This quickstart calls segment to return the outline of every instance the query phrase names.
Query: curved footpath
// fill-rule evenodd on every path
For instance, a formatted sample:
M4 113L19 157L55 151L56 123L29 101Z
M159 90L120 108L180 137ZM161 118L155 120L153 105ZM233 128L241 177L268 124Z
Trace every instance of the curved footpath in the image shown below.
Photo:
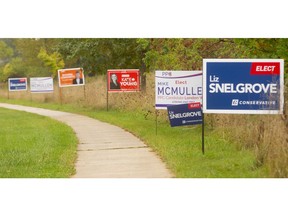
M120 128L85 116L65 112L48 110L46 109L0 103L0 107L34 113L53 118L66 124L73 128L79 140L78 151L77 150L78 157L76 163L76 174L72 177L81 178L95 178L99 177L108 178L160 178L173 177L164 164L155 153L136 137Z

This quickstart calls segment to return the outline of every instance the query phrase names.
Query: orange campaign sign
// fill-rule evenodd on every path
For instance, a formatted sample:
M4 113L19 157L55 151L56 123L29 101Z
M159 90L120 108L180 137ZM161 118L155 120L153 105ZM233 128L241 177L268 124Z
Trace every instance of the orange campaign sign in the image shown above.
M84 71L83 68L70 68L68 69L59 69L58 72L59 87L77 86L80 86L85 85Z

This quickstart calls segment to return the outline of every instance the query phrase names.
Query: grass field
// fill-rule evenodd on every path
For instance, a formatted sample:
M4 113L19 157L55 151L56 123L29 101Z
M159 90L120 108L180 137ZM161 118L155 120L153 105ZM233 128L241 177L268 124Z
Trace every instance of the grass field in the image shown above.
M16 111L0 108L0 123L1 127L0 134L0 178L50 178L54 177L59 178L65 178L70 176L75 173L74 164L77 154L76 156L77 139L72 129L64 124L50 118L24 112Z
M109 112L100 109L96 110L92 108L82 107L78 105L66 104L61 105L50 103L40 103L28 101L13 100L9 100L10 103L14 103L51 109L77 113L85 115L107 122L117 125L129 131L137 136L153 149L162 159L167 165L170 170L174 173L176 177L185 178L205 178L209 177L216 178L248 178L269 177L267 167L263 166L257 166L255 155L251 150L241 150L234 144L221 137L221 134L207 128L205 130L205 156L201 151L201 126L179 127L171 128L167 122L161 118L159 119L156 136L155 115L152 113L147 116L140 112L124 111L111 109ZM1 99L0 101L7 102L7 99Z

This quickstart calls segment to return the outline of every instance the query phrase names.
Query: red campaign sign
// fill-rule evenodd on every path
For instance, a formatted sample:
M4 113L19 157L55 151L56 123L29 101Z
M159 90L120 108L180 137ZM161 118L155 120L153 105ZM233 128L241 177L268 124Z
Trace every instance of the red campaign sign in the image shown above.
M201 103L199 102L195 102L197 103L189 103L188 105L188 109L200 109L201 107Z
M250 74L253 75L280 75L280 62L252 62L252 64Z
M118 69L120 70L108 70L107 77L107 81L108 91L110 92L114 92L133 91L139 91L140 89L140 76L139 69L122 69L124 70Z

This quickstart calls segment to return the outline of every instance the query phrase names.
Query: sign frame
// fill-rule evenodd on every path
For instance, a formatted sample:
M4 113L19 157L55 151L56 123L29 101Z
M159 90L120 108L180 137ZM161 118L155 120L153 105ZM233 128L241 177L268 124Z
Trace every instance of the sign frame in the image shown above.
M229 114L283 114L284 104L284 60L282 59L203 59L203 113L208 113ZM245 109L232 109L211 109L207 108L207 75L208 77L207 70L207 63L209 63L210 62L217 62L226 63L224 62L230 63L237 62L242 63L240 62L247 63L251 63L256 62L260 63L262 62L266 63L271 62L278 62L280 63L279 86L280 84L279 91L279 109L277 110L270 110L266 109L266 110Z
M8 90L12 92L15 91L27 91L28 89L28 84L26 76L25 78L8 78ZM11 85L10 80L22 80L20 79L24 79L26 84L25 89L21 89L19 90L20 89L13 90L11 89Z
M84 69L80 67L78 68L69 68L59 69L58 72L58 84L60 88L64 87L79 86L85 86L85 82ZM72 84L67 84L63 85L61 80L60 73L63 71L74 71L76 72L72 72L75 73L77 72L75 71L80 71L81 75L80 76L82 77L83 83L79 84L75 84L71 83ZM75 74L72 78L70 75L70 79L74 80L76 75Z

